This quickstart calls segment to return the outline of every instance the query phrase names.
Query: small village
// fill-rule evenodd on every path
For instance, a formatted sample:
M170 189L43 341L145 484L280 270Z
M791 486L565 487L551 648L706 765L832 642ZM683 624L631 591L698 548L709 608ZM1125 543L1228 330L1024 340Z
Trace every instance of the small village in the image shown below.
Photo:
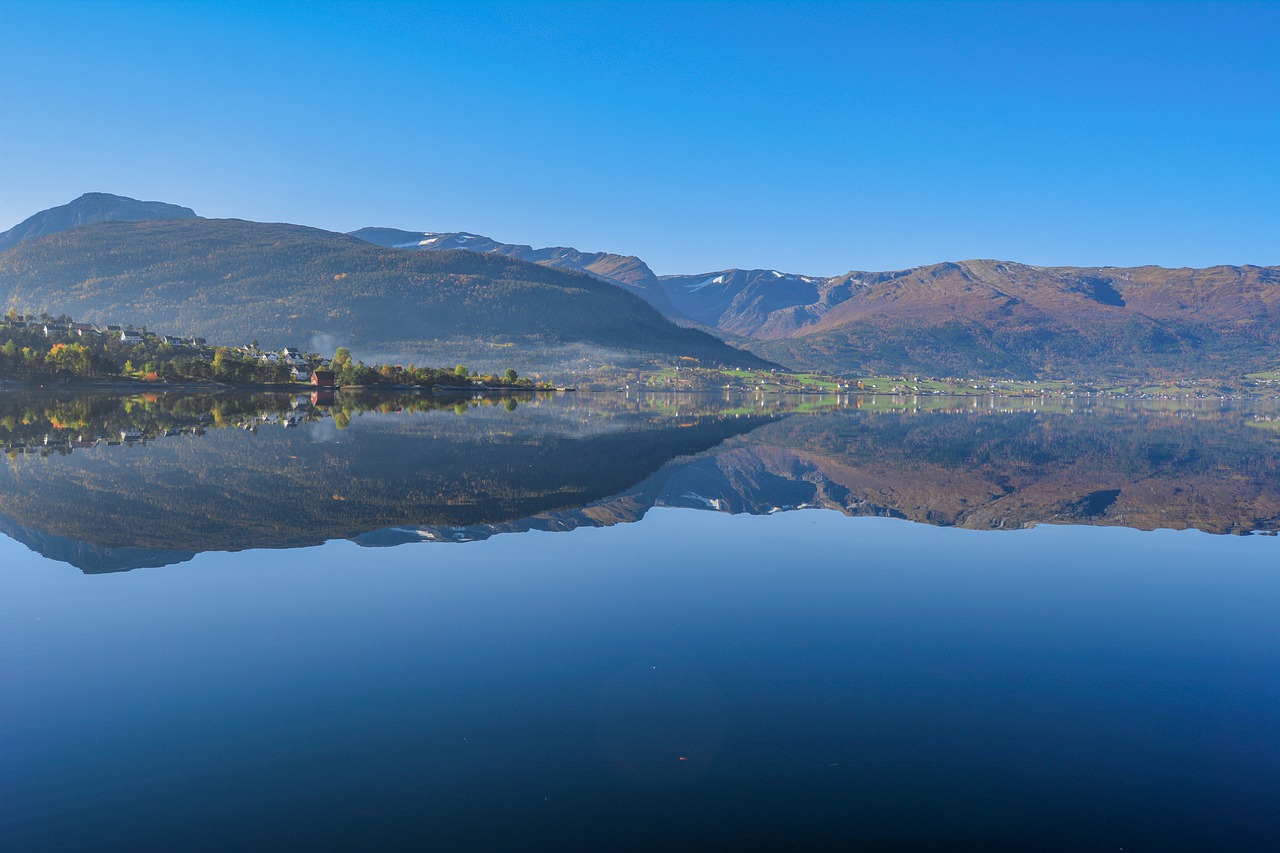
M11 310L0 318L0 385L16 381L29 383L124 382L271 387L306 385L329 394L341 388L431 389L449 393L516 388L570 390L574 387L532 382L509 370L502 376L478 374L463 367L437 369L385 364L374 367L355 361L344 347L331 358L293 346L265 351L256 341L236 346L212 346L205 338L162 334L128 324L100 324L81 322L65 316L23 315ZM576 377L583 386L593 390L715 392L724 390L757 394L814 394L938 396L942 397L1101 398L1151 400L1274 398L1280 385L1280 373L1255 373L1233 381L1182 378L1159 382L1127 383L1111 380L974 378L907 375L836 375L701 367L692 359L679 359L672 367L644 372L615 373L603 366L596 375ZM43 355L37 343L49 346Z
M502 375L478 373L463 366L436 368L397 364L367 365L353 358L345 347L339 347L331 358L290 345L278 350L263 350L256 341L235 347L211 344L204 338L162 334L132 325L83 323L67 316L26 316L11 310L0 319L0 383L127 383L131 382L275 388L304 384L326 391L374 387L402 390L430 390L446 393L503 390L533 390L553 388L546 383L535 382L508 368Z
M128 324L109 324L101 325L76 321L65 317L26 316L12 311L0 318L0 326L6 326L12 329L37 331L52 343L75 341L86 343L117 343L122 347L167 347L176 355L184 354L211 363L217 356L217 347L211 347L204 337L187 337L156 333ZM327 361L316 353L304 354L300 348L290 346L278 351L263 351L255 343L229 348L242 359L270 366L288 367L290 380L297 382L312 382L316 370L327 366Z

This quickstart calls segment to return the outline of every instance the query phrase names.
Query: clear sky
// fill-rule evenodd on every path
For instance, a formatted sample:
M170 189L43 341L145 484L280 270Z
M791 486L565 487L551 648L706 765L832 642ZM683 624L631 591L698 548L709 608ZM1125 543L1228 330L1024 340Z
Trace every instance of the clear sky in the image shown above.
M755 266L819 275L987 256L1039 264L1280 264L1280 4L520 3L28 3L0 1L0 229L91 190L184 204L207 216L295 222L344 231L367 225L482 233L504 241L639 254L660 274Z

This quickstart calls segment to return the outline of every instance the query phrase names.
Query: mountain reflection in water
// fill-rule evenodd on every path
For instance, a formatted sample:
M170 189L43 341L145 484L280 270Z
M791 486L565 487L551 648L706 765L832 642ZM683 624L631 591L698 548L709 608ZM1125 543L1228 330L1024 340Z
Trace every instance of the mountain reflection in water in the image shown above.
M563 530L636 521L656 505L749 514L812 507L982 529L1015 529L1038 523L1114 525L1143 529L1194 528L1213 533L1274 532L1280 525L1280 425L1274 409L1236 408L1215 401L1161 409L1090 401L1017 401L994 398L916 399L882 397L722 398L712 395L539 395L483 400L341 395L333 405L288 395L43 396L0 394L0 444L8 451L0 473L0 531L47 556L93 572L172 564L204 551L299 547L342 537L370 547L416 541L464 541L531 529Z

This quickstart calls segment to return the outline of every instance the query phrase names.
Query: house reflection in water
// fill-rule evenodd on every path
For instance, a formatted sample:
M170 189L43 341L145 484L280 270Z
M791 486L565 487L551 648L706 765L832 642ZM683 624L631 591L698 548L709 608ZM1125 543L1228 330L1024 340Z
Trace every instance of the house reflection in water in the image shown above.
M331 405L334 401L334 393L336 385L336 378L334 372L329 370L315 370L311 377L311 383L314 389L311 398L313 405Z

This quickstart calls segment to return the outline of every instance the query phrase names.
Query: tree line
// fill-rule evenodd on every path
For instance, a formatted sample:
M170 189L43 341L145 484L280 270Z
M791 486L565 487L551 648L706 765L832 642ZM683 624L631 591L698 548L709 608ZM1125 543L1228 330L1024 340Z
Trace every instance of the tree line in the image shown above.
M532 380L521 378L515 369L509 368L501 375L489 373L481 374L459 363L453 368L418 367L412 363L406 366L384 363L374 366L367 365L360 361L354 360L348 348L339 346L329 364L330 369L334 372L336 384L343 386L368 386L385 385L411 387L510 387L514 386L532 388L536 387Z
M81 337L69 329L69 321L47 335L42 328L11 325L0 327L0 378L41 381L62 377L82 379L127 378L157 381L193 381L235 384L285 384L292 380L290 368L282 364L264 363L249 353L227 347L175 346L156 336L145 336L140 343L127 343L114 336L92 335Z
M0 379L46 381L62 378L89 379L127 378L147 381L214 383L236 385L287 385L294 382L293 368L287 363L264 360L256 341L248 347L209 346L201 341L176 345L143 330L140 342L125 342L119 336L89 333L82 336L73 330L70 317L51 318L46 326L19 325L10 316L0 322ZM531 380L521 378L513 367L501 374L477 373L460 364L450 369L383 363L370 366L353 358L348 348L341 346L328 362L317 353L306 354L298 368L305 382L316 369L332 369L338 386L459 387L536 387Z

